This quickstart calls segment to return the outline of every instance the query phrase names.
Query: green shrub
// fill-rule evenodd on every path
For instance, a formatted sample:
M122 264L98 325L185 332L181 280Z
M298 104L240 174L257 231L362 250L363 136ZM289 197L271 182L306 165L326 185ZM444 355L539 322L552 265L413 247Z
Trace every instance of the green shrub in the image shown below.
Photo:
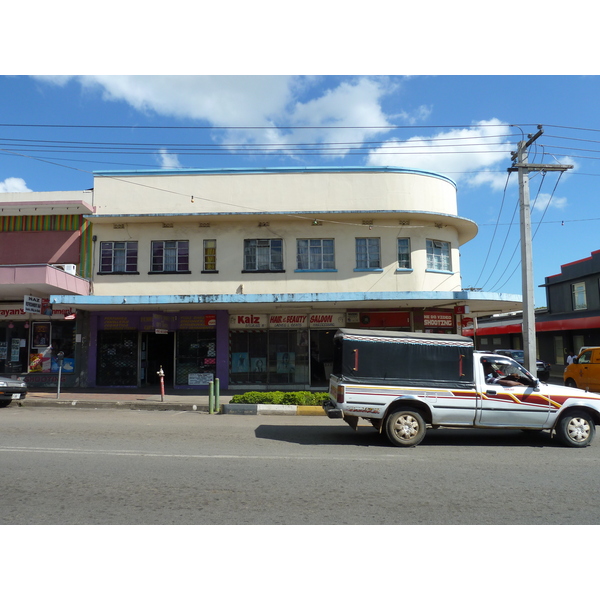
M288 392L276 391L253 391L242 394L234 395L229 403L252 404L272 404L291 405L314 406L321 406L323 401L329 396L326 392L319 392L315 393L307 391Z

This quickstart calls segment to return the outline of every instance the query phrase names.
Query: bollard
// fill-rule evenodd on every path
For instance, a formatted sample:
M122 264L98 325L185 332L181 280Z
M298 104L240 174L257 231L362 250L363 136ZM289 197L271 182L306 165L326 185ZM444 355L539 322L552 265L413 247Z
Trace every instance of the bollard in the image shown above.
M214 414L214 382L210 380L209 385L209 414Z
M56 358L59 370L58 371L57 395L57 399L60 399L60 393L61 381L62 369L64 357L64 352L61 351L57 353L57 357Z
M215 378L215 412L218 413L220 412L220 382L219 378Z
M165 375L161 365L158 372L157 373L159 376L160 382L160 386L161 402L165 401L164 400L165 391L164 382L164 375Z

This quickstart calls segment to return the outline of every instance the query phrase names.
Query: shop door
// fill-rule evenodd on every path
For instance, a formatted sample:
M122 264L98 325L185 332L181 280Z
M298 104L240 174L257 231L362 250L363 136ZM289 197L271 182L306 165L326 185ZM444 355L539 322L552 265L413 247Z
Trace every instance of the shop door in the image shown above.
M174 332L169 332L168 334L146 333L142 334L142 385L146 385L155 386L160 384L158 372L161 367L165 375L165 385L169 386L173 386L174 358Z
M312 330L310 333L310 356L311 378L311 387L327 387L333 364L333 340L336 330Z

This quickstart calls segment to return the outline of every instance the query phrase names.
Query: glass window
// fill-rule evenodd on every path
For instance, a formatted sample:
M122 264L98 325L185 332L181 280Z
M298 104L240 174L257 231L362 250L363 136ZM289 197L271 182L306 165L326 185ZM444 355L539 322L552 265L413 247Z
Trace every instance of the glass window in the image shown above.
M356 238L356 268L361 269L368 269L381 268L380 249L380 238Z
M283 271L283 241L280 239L250 239L244 241L244 271Z
M137 265L138 245L138 241L130 241L126 242L101 242L100 249L100 273L124 273L137 272Z
M300 270L330 270L335 269L334 244L334 239L297 239L297 268Z
M213 374L213 381L216 374L216 365L217 361L216 346L216 332L213 328L209 330L187 330L179 331L177 337L177 350L175 383L178 385L189 385L190 381L190 375L200 373Z
M170 240L168 241L152 241L152 257L151 272L189 272L189 242L186 240Z
M572 284L573 310L582 310L587 308L586 291L585 283L581 281L580 283Z
M450 243L436 240L426 240L427 256L427 269L446 271L451 271Z
M398 238L398 269L411 269L410 241L410 238Z
M203 241L203 271L217 271L216 262L216 239L208 239Z

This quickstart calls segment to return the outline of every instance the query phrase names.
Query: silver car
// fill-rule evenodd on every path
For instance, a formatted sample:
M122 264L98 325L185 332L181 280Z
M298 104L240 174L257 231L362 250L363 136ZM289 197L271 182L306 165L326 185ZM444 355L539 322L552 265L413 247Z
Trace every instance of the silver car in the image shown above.
M12 400L25 399L27 392L27 385L25 381L19 379L0 376L0 407L5 407L9 405Z

